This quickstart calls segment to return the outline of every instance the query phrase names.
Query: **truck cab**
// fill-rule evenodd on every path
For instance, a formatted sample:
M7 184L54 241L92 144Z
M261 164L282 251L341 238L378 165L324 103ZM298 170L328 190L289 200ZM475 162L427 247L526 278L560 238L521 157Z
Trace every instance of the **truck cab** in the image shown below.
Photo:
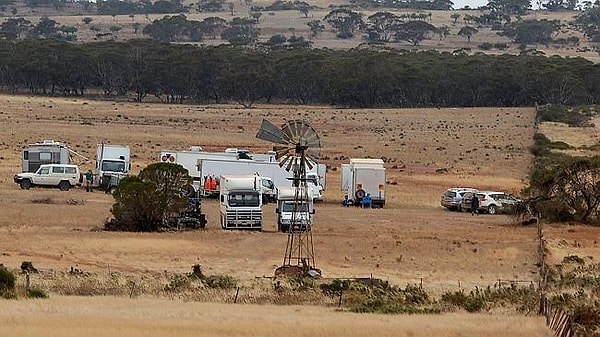
M262 230L263 217L262 214L262 177L255 175L222 175L219 180L220 196L220 221L223 229L239 229Z
M130 154L130 150L128 146L120 145L98 144L96 154L96 177L94 185L106 191L110 191L114 190L122 178L128 176L131 168Z
M277 215L277 226L279 231L284 232L289 232L292 226L296 226L292 229L303 231L309 229L312 224L312 218L315 213L313 200L309 191L308 195L295 187L282 187L277 190L277 206L275 211Z

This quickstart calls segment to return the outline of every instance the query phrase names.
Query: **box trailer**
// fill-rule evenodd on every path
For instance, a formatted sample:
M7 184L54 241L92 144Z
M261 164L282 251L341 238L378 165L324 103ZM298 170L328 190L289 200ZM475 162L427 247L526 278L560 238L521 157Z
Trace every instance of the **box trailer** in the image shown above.
M29 144L22 149L22 172L36 172L41 165L46 164L71 164L70 151L68 147L63 143L52 140L45 140L41 142Z
M383 160L379 159L361 158L351 158L348 164L342 164L341 169L341 189L347 192L348 199L352 201L355 205L361 205L363 197L368 196L371 198L374 206L384 207L385 203L386 171Z
M288 172L276 162L234 159L223 159L219 160L209 159L200 159L197 164L201 183L200 187L203 195L209 197L216 194L219 190L219 185L218 178L216 184L207 183L211 179L215 179L223 175L235 174L240 175L256 174L264 178L262 181L263 194L270 200L276 200L276 188L283 187L291 187L293 179L293 172ZM322 193L323 189L319 184L320 178L317 172L318 165L313 167L314 172L307 172L307 178L311 179L308 183L313 200L322 200Z
M264 162L275 162L275 153L271 151L264 154L254 154L246 149L232 148L228 148L223 152L213 152L203 151L200 146L193 146L188 150L162 150L160 154L160 162L175 163L180 165L187 169L192 180L195 190L200 190L203 185L202 174L199 173L198 163L200 159L209 160L236 160L240 159L253 160Z

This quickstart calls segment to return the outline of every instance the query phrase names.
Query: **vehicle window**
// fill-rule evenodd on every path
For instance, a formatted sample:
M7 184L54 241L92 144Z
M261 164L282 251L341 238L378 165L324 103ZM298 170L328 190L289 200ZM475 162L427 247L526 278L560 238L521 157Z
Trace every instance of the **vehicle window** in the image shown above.
M65 169L65 173L70 174L75 174L77 173L77 169L74 167L66 167Z
M52 173L59 174L63 174L64 172L64 167L56 166L54 167L52 167Z
M274 189L274 185L272 181L266 180L262 180L262 186L269 189Z
M48 152L41 152L40 151L39 156L40 161L51 161L52 157L52 153Z
M102 171L113 172L125 172L125 163L123 162L103 161L102 164Z
M39 169L38 174L47 175L49 174L49 168L47 167L43 167Z
M456 195L456 193L452 191L447 191L446 193L446 197L450 198L454 198Z
M490 195L492 199L493 197L493 199L498 201L503 199L503 194L492 194Z
M259 194L243 194L235 193L229 195L229 205L236 207L245 206L259 206L260 202Z
M284 203L282 209L283 212L293 212L294 208L294 203ZM297 212L307 212L308 210L308 204L304 203L302 203L297 206Z
M29 152L27 151L23 151L23 160L29 160Z

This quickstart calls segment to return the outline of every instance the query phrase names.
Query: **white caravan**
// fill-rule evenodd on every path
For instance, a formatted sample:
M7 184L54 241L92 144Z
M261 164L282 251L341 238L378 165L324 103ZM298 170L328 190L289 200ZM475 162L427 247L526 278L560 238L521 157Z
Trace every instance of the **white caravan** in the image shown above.
M379 159L361 158L351 158L348 164L341 164L341 189L347 192L348 199L352 200L355 205L360 205L363 198L368 195L371 197L373 205L383 208L385 204L386 172L383 160Z

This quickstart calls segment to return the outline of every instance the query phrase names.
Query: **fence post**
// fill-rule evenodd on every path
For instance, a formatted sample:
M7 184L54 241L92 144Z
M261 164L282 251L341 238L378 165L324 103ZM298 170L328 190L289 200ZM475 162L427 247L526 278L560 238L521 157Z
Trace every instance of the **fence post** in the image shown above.
M238 302L237 301L239 293L240 287L237 287L237 288L234 300L234 304Z

